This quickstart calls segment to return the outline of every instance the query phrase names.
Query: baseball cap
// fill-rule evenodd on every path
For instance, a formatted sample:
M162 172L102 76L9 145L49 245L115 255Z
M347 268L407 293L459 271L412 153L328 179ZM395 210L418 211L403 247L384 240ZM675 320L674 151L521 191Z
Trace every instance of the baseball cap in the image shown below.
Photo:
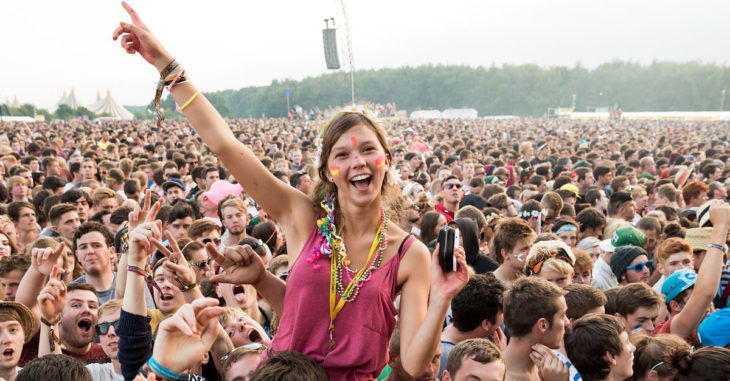
M180 188L184 191L186 191L186 188L184 184L180 179L172 178L162 184L162 187L165 192L170 188L176 186Z
M210 189L203 194L210 201L216 205L224 198L230 195L240 195L243 190L242 186L239 184L233 184L225 180L218 180L213 183Z
M664 296L667 303L673 300L682 292L694 286L696 282L697 274L692 270L686 269L675 272L666 279L662 286L661 291Z
M713 346L724 347L730 344L730 332L727 328L730 324L730 308L724 308L708 315L700 325L698 329L698 333L703 346Z
M24 305L20 303L7 301L2 301L0 304L0 310L5 309L9 309L14 310L18 314L20 318L19 322L24 331L25 339L26 344L34 335L36 331L36 322L34 317L31 311Z
M575 194L577 198L580 198L578 187L571 183L568 183L563 185L559 188L562 190L567 190Z
M614 252L616 248L623 246L631 245L643 248L646 242L646 236L639 230L631 226L623 226L615 231L610 239L608 239L601 241L600 247L603 251L610 252Z

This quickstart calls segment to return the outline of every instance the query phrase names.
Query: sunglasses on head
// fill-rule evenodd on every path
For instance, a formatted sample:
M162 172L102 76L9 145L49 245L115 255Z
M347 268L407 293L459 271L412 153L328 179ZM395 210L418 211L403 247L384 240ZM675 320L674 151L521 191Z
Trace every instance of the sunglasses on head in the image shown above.
M626 270L633 269L636 273L643 271L644 266L646 266L649 270L653 270L654 266L653 264L653 260L647 260L649 261L643 263L639 263L626 267Z
M463 188L461 183L448 183L444 185L444 187L445 189L450 190L454 188L459 189Z
M109 327L112 326L115 328L115 332L116 332L118 328L119 320L115 320L117 321L98 323L95 327L95 331L97 335L106 335L109 331Z
M197 267L201 270L204 270L206 266L207 266L211 263L212 259L209 258L209 259L196 262L189 262L190 265Z

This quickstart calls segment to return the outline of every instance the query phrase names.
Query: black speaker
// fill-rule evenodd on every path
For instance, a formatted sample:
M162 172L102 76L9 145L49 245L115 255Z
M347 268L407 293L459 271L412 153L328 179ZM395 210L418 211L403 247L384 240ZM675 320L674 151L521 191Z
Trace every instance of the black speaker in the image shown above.
M322 30L323 34L323 41L325 57L327 69L340 69L340 64L338 56L337 44L336 35L336 29L332 28L327 28Z

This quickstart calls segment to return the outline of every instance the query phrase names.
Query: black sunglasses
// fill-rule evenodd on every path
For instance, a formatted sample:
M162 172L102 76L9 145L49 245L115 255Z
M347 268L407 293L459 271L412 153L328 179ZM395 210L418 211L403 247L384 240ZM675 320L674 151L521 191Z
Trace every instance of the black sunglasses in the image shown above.
M444 185L444 188L449 190L453 188L460 189L462 188L462 184L458 183L448 183Z
M108 334L110 326L114 326L115 332L118 330L119 320L115 320L117 321L98 323L95 327L95 331L97 335L104 335Z

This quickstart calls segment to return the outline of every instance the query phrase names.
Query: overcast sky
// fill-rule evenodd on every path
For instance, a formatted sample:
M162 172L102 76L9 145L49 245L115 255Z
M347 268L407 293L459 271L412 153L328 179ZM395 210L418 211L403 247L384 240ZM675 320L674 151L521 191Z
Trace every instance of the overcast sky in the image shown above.
M693 60L726 65L730 60L730 50L726 45L730 31L729 15L730 1L690 1L596 1L590 0L558 1L536 0L474 1L452 0L447 1L346 0L356 69L410 66L426 64L460 64L472 66L533 63L544 66L581 64L590 68L614 60L631 60L649 64L652 60L689 61ZM206 91L266 85L275 79L299 79L326 73L321 34L325 17L335 17L344 51L345 29L339 0L278 1L274 0L202 1L178 0L131 0L131 4L168 49L184 66L198 87ZM81 104L94 103L97 91L109 90L119 103L126 105L145 105L152 99L157 78L156 71L138 56L127 55L111 37L115 25L130 20L117 0L0 0L0 100L16 96L21 103L35 103L38 107L52 108L65 90L74 89Z

